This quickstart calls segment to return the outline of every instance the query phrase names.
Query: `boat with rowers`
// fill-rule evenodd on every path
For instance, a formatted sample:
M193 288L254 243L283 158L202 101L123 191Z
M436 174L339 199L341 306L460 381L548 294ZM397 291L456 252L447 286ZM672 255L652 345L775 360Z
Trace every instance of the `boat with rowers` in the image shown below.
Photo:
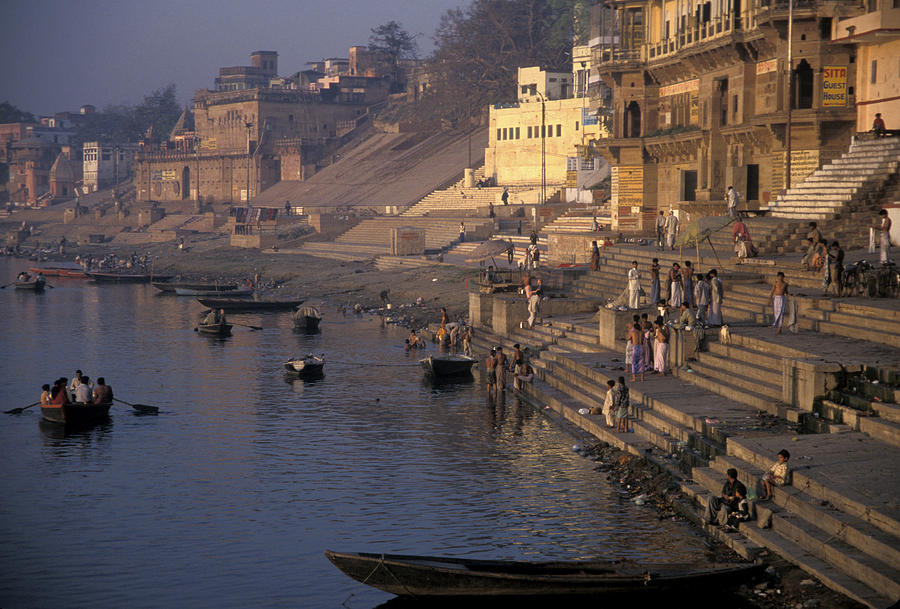
M176 293L178 289L199 290L213 290L223 292L227 292L235 290L239 287L234 283L226 283L222 284L205 282L198 282L182 281L178 282L168 281L152 281L153 287L165 293Z
M297 358L293 357L284 363L284 368L290 373L294 373L304 377L317 376L322 375L325 362L324 356L317 356L309 354L302 358Z
M292 309L302 304L304 300L253 300L242 298L220 297L201 297L197 299L202 305L212 309L223 309L227 312L235 313L240 312L252 312L283 311Z
M424 357L420 362L427 374L438 379L452 377L457 377L471 375L471 368L478 361L474 358L463 354L446 354L444 355L436 355Z
M42 418L46 421L57 424L69 426L87 425L107 418L110 409L112 405L112 401L96 404L69 403L61 406L52 407L44 406L41 407Z
M317 308L310 306L305 306L297 309L292 315L295 330L302 331L309 333L313 333L317 331L322 318L321 314Z
M28 290L38 292L45 290L46 280L41 274L36 276L25 273L20 273L19 278L14 283L16 290Z
M173 277L170 275L161 275L149 273L125 273L107 272L91 271L86 273L94 282L101 283L149 283L153 281L165 281Z
M233 325L226 322L215 323L207 324L201 323L196 327L196 331L201 335L215 337L226 337L231 335L232 331Z
M355 580L393 594L411 597L495 597L575 596L685 591L718 590L743 583L763 572L766 565L760 563L717 564L704 567L696 567L667 564L646 565L629 561L551 561L543 562L471 559L365 553L348 553L325 551L326 557L341 571Z

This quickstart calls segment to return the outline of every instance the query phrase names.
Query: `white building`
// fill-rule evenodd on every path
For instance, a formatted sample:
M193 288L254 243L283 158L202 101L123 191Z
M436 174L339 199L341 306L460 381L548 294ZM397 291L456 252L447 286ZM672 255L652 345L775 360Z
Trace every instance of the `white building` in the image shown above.
M135 153L138 148L138 144L121 144L115 145L96 142L86 142L83 147L83 183L85 192L93 192L110 187L128 178Z

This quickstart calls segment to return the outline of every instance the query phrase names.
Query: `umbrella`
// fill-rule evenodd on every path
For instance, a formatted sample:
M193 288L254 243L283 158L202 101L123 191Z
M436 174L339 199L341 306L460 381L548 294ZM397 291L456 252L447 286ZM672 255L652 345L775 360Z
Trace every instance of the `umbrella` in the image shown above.
M512 242L500 239L493 239L485 242L476 247L470 254L469 258L466 258L466 262L479 262L484 259L489 258L505 253L514 247Z
M703 217L691 223L679 236L676 242L680 249L687 245L694 244L697 250L697 257L699 263L699 245L701 241L707 241L714 254L721 265L718 255L713 246L710 237L712 234L729 226L735 219L725 216L712 216L710 217Z

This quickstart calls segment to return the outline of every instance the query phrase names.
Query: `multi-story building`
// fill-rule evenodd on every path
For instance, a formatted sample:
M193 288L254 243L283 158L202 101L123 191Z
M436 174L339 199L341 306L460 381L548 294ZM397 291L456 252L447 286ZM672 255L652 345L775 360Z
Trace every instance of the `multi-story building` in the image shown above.
M85 192L95 192L114 185L130 176L131 166L138 148L138 144L109 144L98 142L84 142L83 147L83 186Z
M572 190L569 199L574 200L588 175L581 175L582 170L593 175L595 159L585 159L579 152L579 147L602 136L596 111L592 106L585 86L589 65L587 57L577 60L572 72L548 72L536 67L518 68L518 102L510 104L498 104L491 106L489 114L489 144L485 154L485 175L502 185L548 185L554 187L570 186Z
M593 62L603 80L613 89L612 137L598 146L613 166L611 180L614 224L621 228L643 229L651 226L658 210L674 209L691 216L724 212L723 194L730 184L738 188L751 206L766 206L783 189L802 180L824 162L845 151L856 128L856 91L849 83L855 82L857 63L852 49L832 42L832 23L836 15L851 15L859 11L856 0L834 0L822 3L805 0L658 0L615 0L593 7L591 39ZM792 11L793 29L787 28Z
M855 92L857 115L857 131L865 131L871 129L876 113L881 114L888 129L900 129L900 0L867 0L864 13L857 16L836 20L832 42L850 46L855 52L856 75Z
M221 201L247 201L280 180L300 180L315 171L316 164L341 137L356 127L366 114L368 105L383 101L388 95L390 81L384 77L346 74L350 63L346 60L326 59L322 71L334 74L299 88L295 80L277 78L277 53L257 52L252 55L253 70L226 82L221 71L214 91L202 89L196 92L188 109L165 142L146 141L137 155L135 174L136 197L141 201L156 200L160 201L203 198Z

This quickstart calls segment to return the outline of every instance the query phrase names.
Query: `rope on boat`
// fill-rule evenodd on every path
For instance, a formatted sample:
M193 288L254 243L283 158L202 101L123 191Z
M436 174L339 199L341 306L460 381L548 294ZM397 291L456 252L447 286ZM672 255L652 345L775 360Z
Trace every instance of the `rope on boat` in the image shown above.
M411 597L416 598L416 595L409 590L392 572L387 566L384 562L384 554L380 554L379 561L376 565L376 570L380 566L384 568L387 573L393 578L395 582L403 588Z

